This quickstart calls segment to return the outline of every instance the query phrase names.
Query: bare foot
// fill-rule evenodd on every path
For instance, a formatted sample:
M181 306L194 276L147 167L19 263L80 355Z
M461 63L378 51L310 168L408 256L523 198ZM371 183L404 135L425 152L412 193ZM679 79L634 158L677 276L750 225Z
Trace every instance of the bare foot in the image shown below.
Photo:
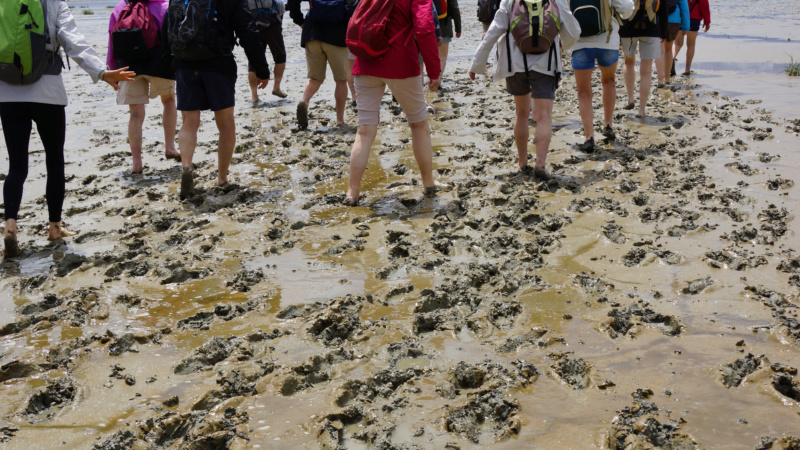
M55 241L60 240L64 238L76 235L76 233L70 231L63 227L62 223L57 223L51 222L48 234L48 241Z
M423 192L425 196L434 195L438 191L449 187L449 185L440 182L436 180L434 180L434 182L433 186L429 186L425 187L424 188Z
M168 159L175 159L180 161L181 157L181 154L176 149L172 148L173 149L167 149L165 152L165 157Z
M354 190L351 188L349 189L348 189L344 200L344 204L347 206L356 206L358 203L360 195L358 191L359 190Z

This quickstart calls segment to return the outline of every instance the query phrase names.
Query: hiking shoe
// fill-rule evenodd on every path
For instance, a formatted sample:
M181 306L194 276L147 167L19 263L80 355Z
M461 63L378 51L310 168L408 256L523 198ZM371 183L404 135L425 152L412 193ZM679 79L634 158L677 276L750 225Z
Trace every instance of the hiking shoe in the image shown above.
M610 125L606 125L602 132L603 136L610 141L613 141L617 138L613 129Z
M589 154L593 153L595 149L595 144L594 139L593 137L588 140L579 146L579 150L585 153Z
M4 239L4 258L12 258L20 255L20 251L18 243L16 236L16 232L10 232Z
M181 176L180 199L183 200L187 198L192 197L195 193L194 187L193 172L191 168L187 167L183 167Z
M675 68L677 60L677 58L674 58L670 69L670 76L673 77L677 76Z
M308 125L308 108L305 102L302 101L297 104L297 119L300 129L307 129Z
M534 167L533 170L533 176L535 180L544 182L549 181L552 177L548 174L544 168L540 167Z

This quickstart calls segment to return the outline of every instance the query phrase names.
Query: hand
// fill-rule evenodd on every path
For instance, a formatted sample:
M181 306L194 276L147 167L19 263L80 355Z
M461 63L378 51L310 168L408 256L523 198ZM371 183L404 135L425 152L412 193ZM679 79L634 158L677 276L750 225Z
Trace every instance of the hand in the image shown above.
M127 71L128 67L124 67L116 70L107 70L102 74L102 79L116 90L120 90L119 82L124 81L134 81L134 77L137 75L132 71Z
M708 32L710 28L710 24L709 23L705 23L703 26L704 28L704 32Z
M472 72L469 72L468 75L469 77L473 82L476 78L476 74Z
M437 91L440 85L440 79L430 79L429 82L428 86L430 91L435 92Z
M456 33L456 38L460 38L461 37L461 33L459 32L460 33Z
M443 42L443 38L441 36L437 36L437 45L441 45Z
M258 85L257 83L258 89L262 89L266 88L268 84L270 79L268 78L266 79L258 79Z

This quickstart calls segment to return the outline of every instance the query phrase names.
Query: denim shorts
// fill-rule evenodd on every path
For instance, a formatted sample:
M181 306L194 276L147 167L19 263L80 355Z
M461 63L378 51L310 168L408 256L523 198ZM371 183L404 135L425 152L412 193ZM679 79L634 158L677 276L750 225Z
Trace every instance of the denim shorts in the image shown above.
M619 50L615 50L592 48L584 48L574 51L572 54L572 66L573 70L580 70L593 69L595 66L595 59L600 67L608 67L613 65L619 61Z
M698 32L700 28L701 20L699 19L692 19L694 18L690 19L690 31Z

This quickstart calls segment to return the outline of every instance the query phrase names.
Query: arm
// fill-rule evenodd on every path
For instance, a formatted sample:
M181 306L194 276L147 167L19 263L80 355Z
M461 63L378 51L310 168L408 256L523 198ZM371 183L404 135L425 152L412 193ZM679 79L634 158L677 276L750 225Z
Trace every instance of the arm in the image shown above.
M302 27L304 23L305 18L301 10L301 0L288 0L286 7L289 9L290 17L296 25Z
M433 20L431 20L433 13L432 3L428 0L412 0L411 9L413 32L416 38L418 47L423 59L428 75L431 80L438 80L441 74L441 65L438 52L438 48Z
M451 15L453 19L455 28L456 37L460 37L462 31L462 27L460 11L459 5L457 0L448 0L448 15Z
M267 61L265 52L258 34L253 28L252 25L255 19L250 11L245 8L242 1L233 2L234 7L232 11L233 23L234 30L242 48L244 49L247 59L255 69L256 77L261 80L269 80L270 76L269 66Z
M678 0L678 6L680 10L681 26L681 30L685 32L690 30L690 15L688 3L688 0Z
M77 26L74 18L65 2L58 2L59 8L56 34L58 43L63 47L67 56L72 59L85 71L89 74L95 84L102 78L106 70L106 66L99 57L96 52L88 43L83 35L78 32Z
M508 28L509 16L508 1L501 1L499 8L496 13L494 18L475 52L470 70L470 74L482 74L486 72L486 66L491 51L500 38L505 35ZM470 75L471 79L475 75Z
M633 0L613 0L611 3L612 7L624 20L628 20L632 18L635 14L636 10L636 6Z
M432 3L432 8L431 8L434 26L435 30L435 34L437 38L437 42L440 43L441 41L442 33L440 23L437 12L435 7L435 3Z
M566 49L571 48L580 37L581 32L580 25L573 15L569 6L565 0L556 0L563 25L559 34L562 42L562 47Z
M705 32L708 32L711 23L710 10L708 0L699 0L700 4L699 3L702 20L704 24L704 28Z

